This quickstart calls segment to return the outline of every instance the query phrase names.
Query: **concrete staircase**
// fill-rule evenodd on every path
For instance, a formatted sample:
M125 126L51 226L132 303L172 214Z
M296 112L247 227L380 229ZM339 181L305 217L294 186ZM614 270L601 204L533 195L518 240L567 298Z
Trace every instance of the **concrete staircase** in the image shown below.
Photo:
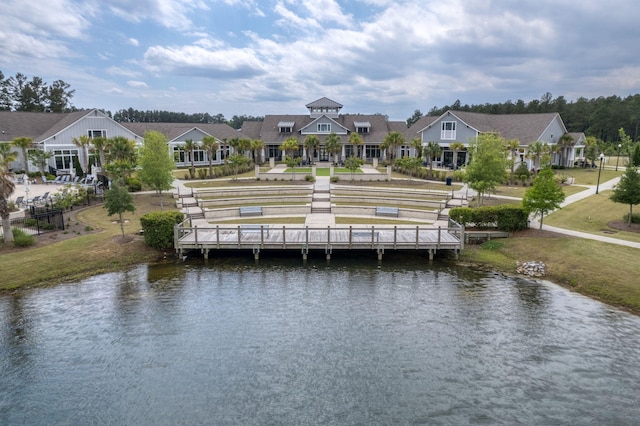
M323 177L317 177L315 183L312 197L311 212L313 214L331 214L331 202L330 185L330 181L329 177Z

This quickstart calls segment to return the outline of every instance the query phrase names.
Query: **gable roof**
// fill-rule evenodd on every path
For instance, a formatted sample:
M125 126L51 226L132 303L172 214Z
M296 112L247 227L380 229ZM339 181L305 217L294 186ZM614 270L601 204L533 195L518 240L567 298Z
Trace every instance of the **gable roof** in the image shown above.
M0 140L10 141L18 137L28 137L32 139L36 142L40 141L58 132L93 110L88 111L84 110L70 113L19 112L5 111L0 111Z
M303 132L308 128L312 126L319 121L328 121L335 124L340 127L347 133L348 133L350 129L348 129L343 125L337 122L336 119L330 117L326 115L321 115L303 127L302 127L298 130L302 133ZM306 132L309 133L313 133L315 134L317 132L311 131ZM338 133L336 132L332 130L333 133Z
M450 117L454 117L475 130L480 133L498 132L502 137L508 140L513 139L519 140L521 144L526 145L537 141L554 121L558 120L566 134L566 129L558 113L518 114L489 114L449 110L442 115L429 122L425 120L426 125L418 132L421 132L431 127L437 122L443 121ZM417 124L426 117L423 117Z
M199 123L159 123L140 122L136 123L121 123L125 128L142 137L146 131L157 131L165 135L169 141L173 141L188 132L194 129L198 129L204 133L215 137L220 140L236 138L247 138L248 136L226 124L222 123L213 123L209 124Z
M344 106L340 104L339 103L327 98L328 97L323 97L306 105L307 108L320 107L337 108L341 108Z

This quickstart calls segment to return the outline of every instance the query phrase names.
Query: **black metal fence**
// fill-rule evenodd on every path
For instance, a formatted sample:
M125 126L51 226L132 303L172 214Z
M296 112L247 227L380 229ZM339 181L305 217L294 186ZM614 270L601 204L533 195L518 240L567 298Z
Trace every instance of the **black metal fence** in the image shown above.
M65 228L63 213L62 209L55 209L48 207L36 207L32 206L29 210L25 211L25 217L11 219L11 227L14 228L20 229L26 233L34 235L38 235L59 230L64 230Z

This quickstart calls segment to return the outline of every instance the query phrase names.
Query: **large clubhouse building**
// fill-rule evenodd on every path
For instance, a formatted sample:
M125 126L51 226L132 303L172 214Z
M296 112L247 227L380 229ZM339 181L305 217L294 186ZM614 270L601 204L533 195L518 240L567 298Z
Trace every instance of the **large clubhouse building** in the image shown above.
M237 130L225 124L177 123L119 123L97 109L61 114L0 111L0 143L7 143L18 137L30 137L33 141L34 149L40 149L53 153L48 165L52 174L75 174L74 158L94 155L73 143L80 136L113 138L118 136L133 140L138 146L143 143L145 132L153 130L163 133L168 139L170 151L178 167L191 165L190 152L185 152L183 146L187 140L200 143L205 136L214 136L220 147L213 155L213 164L221 164L232 149L229 145L233 139L262 140L262 148L256 159L261 162L270 159L280 160L285 157L280 144L293 137L299 141L298 157L315 162L327 161L331 158L325 144L330 134L338 138L341 150L336 154L338 161L356 155L369 163L389 157L382 147L386 136L393 131L403 135L405 143L397 147L394 157L416 155L410 144L412 140L419 139L423 146L435 141L443 149L438 163L443 166L450 165L454 157L451 145L457 142L465 147L455 155L461 165L468 161L466 150L475 137L484 133L496 133L508 140L518 140L519 146L516 151L519 160L533 167L532 161L527 155L529 146L537 141L559 148L554 150L552 164L570 166L583 155L585 138L583 133L568 133L560 115L556 113L496 115L447 110L442 116L425 116L408 128L405 122L388 120L381 114L341 114L343 105L324 97L305 105L309 113L296 115L266 115L263 121L248 121L243 123L242 129ZM193 161L196 166L209 165L206 149L196 149L193 153ZM311 135L317 136L320 144L309 153L305 147L305 139ZM361 137L362 143L357 145L349 138L354 132ZM14 170L20 170L23 164L21 158L12 165Z

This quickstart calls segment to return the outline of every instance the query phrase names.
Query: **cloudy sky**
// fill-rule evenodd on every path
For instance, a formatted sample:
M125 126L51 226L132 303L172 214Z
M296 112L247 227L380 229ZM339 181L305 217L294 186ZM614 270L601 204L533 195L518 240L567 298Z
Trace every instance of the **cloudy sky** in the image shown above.
M306 112L304 105L324 95L344 105L344 113L384 113L392 119L405 120L418 108L424 113L434 106L441 107L458 99L464 104L540 99L545 92L568 99L640 93L640 3L636 0L437 0L86 0L2 0L0 15L0 70L8 77L20 71L29 77L38 76L50 83L61 78L77 91L71 103L80 108L97 107L113 111L125 108L221 113L230 118L235 114L257 115Z

